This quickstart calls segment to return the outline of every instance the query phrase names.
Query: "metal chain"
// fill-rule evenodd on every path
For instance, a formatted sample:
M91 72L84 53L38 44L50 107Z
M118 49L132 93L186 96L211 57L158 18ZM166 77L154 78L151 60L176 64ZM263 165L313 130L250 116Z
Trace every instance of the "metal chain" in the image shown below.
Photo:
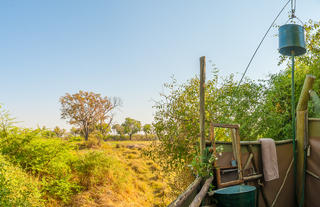
M290 19L296 18L295 12L296 10L296 0L291 0L291 15Z

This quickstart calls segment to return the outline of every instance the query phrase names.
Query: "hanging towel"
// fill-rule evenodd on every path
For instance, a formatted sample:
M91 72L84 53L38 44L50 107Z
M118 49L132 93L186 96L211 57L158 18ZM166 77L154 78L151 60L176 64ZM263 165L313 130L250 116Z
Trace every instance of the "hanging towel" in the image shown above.
M277 158L276 148L274 140L270 138L263 138L259 140L261 144L262 161L263 167L264 180L267 181L271 181L279 178L279 174Z

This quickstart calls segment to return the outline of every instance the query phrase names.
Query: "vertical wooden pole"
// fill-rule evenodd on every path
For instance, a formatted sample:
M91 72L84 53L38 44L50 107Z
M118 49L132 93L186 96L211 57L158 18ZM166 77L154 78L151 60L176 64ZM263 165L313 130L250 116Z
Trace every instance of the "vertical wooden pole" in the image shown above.
M239 129L240 131L240 125L239 127L235 129L236 133L236 143L235 143L237 150L237 162L238 168L239 180L242 180L243 178L242 164L241 157L241 151L240 138L240 134Z
M237 161L238 164L237 155L237 151L236 142L237 144L236 139L237 141L236 133L236 129L233 128L229 130L231 131L232 145L233 159Z
M307 110L308 103L309 99L309 92L312 88L316 77L312 75L306 75L306 77L304 83L299 99L296 111L302 111Z
M311 75L307 75L305 79L304 83L299 99L297 107L296 120L297 125L296 126L296 140L297 144L296 151L297 155L296 166L297 171L296 172L296 192L298 203L299 204L300 204L302 196L304 185L305 180L303 179L305 162L304 156L305 150L305 143L307 142L306 137L307 139L306 130L307 116L306 116L308 108L309 95L309 91L312 89L315 78L315 76Z
M205 56L201 56L203 57L200 57L200 152L203 157L203 155L205 147L205 85L206 63Z
M215 174L215 178L218 189L219 188L221 187L221 178L220 169L218 165L217 166L217 161L214 161L213 165ZM210 136L212 143L212 151L214 152L212 152L215 157L217 157L215 141L215 136L213 123L211 123L210 126Z
M234 157L235 161L236 160L238 168L238 179L241 180L243 179L242 167L241 154L240 136L240 135L239 131L240 127L239 125L238 128L235 128L231 129L232 137L232 145Z

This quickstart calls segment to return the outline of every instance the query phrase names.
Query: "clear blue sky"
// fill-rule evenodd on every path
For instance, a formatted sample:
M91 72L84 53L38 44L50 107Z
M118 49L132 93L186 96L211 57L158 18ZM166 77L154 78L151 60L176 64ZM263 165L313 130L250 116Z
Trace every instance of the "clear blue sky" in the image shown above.
M255 48L275 16L284 4L286 0L255 0L233 1L197 0L66 0L45 1L41 0L16 1L4 0L0 2L0 100L18 121L23 121L20 125L28 127L44 126L51 127L57 126L68 127L65 121L60 119L60 110L59 97L67 92L72 93L82 90L94 91L106 96L119 96L123 101L123 107L116 113L116 121L121 123L126 116L140 120L144 123L151 123L153 118L152 99L159 99L159 94L163 89L162 85L173 75L182 82L199 73L199 57L205 55L220 69L222 74L238 73L237 78L241 75ZM268 73L277 72L281 69L277 66L278 55L277 50L278 42L275 35L277 31L274 27L268 36L247 74L252 78L265 78ZM297 0L297 14L304 22L309 19L320 20L320 0ZM285 23L289 7L276 23L281 24Z

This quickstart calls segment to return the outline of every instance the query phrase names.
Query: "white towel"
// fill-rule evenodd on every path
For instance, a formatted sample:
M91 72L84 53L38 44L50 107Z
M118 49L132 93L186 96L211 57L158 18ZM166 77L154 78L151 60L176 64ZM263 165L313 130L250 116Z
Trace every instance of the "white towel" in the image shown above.
M259 140L261 144L261 148L263 169L264 179L265 181L269 181L274 180L279 178L279 174L277 158L276 148L274 140L270 138L263 138Z

